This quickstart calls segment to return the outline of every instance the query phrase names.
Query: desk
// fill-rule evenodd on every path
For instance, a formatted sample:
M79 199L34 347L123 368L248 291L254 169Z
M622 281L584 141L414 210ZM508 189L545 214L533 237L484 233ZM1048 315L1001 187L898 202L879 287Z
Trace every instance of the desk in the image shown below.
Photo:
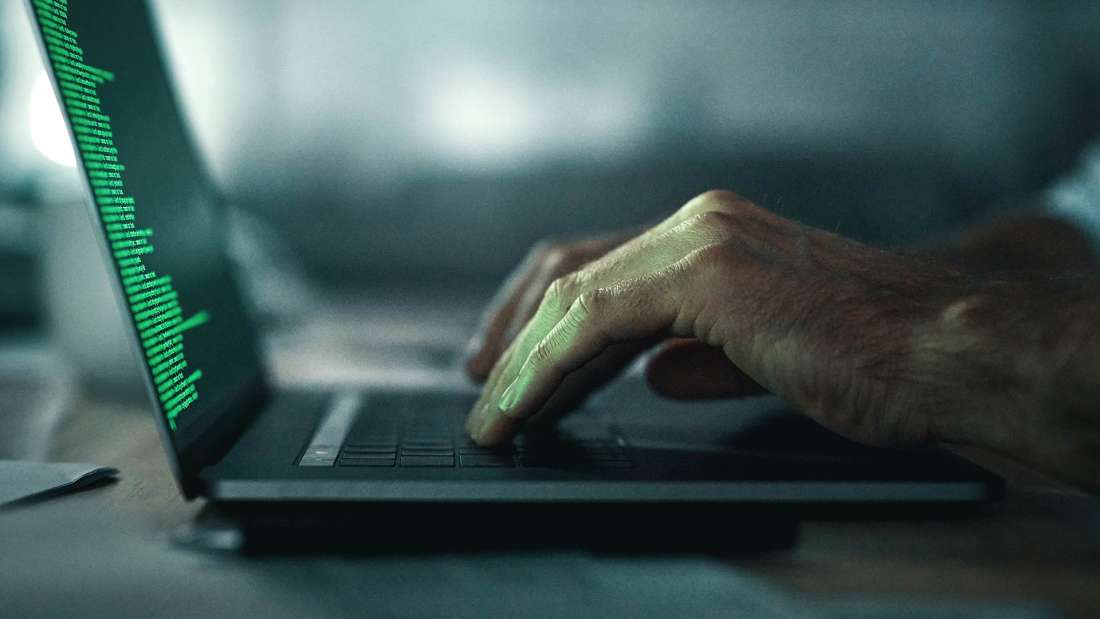
M186 503L178 495L151 420L142 402L112 399L75 390L55 422L39 424L51 433L43 455L57 461L88 461L122 470L119 482L0 514L0 616L6 604L58 612L98 614L107 608L115 616L216 614L292 616L361 612L377 607L394 612L390 595L402 600L399 611L427 616L454 610L455 600L440 600L434 592L452 587L506 612L530 614L530 596L537 593L547 614L599 607L594 601L558 599L554 578L578 580L577 570L593 569L604 576L584 578L598 590L613 577L638 586L632 601L654 614L675 600L659 596L658 586L685 592L689 613L701 610L696 604L721 604L719 592L697 587L733 587L710 581L716 569L754 576L780 591L793 591L816 603L854 594L988 601L1046 601L1080 617L1100 614L1100 501L988 456L975 456L1009 479L1007 498L986 516L948 521L807 521L797 547L757 557L734 559L588 557L571 550L523 556L283 557L262 559L202 553L173 546L169 539L172 528L192 520L204 502ZM0 436L0 457L9 457L25 440L8 435ZM17 388L0 381L1 403Z

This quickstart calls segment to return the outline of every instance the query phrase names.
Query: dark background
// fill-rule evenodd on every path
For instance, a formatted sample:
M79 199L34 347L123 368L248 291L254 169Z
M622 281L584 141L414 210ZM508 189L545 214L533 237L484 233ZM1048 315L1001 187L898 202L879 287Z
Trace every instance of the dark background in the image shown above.
M705 188L728 187L805 221L877 243L904 244L929 238L994 211L1009 198L1028 195L1068 168L1082 145L1095 135L1100 114L1100 5L1094 2L828 2L796 1L696 2L328 1L321 3L273 1L158 0L154 3L199 145L230 202L266 220L315 282L337 286L442 282L485 287L505 273L535 239L616 228L658 218ZM39 69L20 1L3 0L0 24L0 196L9 203L31 203L62 194L73 173L42 158L27 137L28 91Z

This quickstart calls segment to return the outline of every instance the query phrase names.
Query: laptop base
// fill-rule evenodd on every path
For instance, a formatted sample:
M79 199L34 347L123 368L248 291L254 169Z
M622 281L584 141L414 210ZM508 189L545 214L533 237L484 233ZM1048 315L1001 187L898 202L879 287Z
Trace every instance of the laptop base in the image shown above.
M386 503L596 504L757 505L978 505L999 499L1003 491L1003 480L942 449L898 450L865 447L839 437L802 416L785 411L769 414L724 436L718 445L655 443L632 436L631 431L611 426L597 410L573 415L561 422L557 440L567 443L574 437L611 436L624 440L628 466L620 466L622 454L615 454L616 467L598 466L584 460L553 463L524 461L517 450L513 467L467 467L458 455L450 466L401 466L399 459L384 467L340 466L340 455L330 466L300 466L302 458L330 408L332 394L287 394L276 398L258 416L222 459L199 473L205 497L225 502ZM458 415L453 419L456 446L465 440ZM440 395L409 392L409 397L438 402ZM466 402L469 394L456 394L456 402ZM361 414L373 414L368 406Z
M422 504L357 505L345 503L227 503L210 505L197 520L175 535L176 542L195 547L259 554L340 553L397 554L413 552L506 552L557 549L582 549L597 553L685 552L743 556L792 547L798 539L798 520L790 514L701 504L685 505L587 504L508 504L456 503L427 507Z

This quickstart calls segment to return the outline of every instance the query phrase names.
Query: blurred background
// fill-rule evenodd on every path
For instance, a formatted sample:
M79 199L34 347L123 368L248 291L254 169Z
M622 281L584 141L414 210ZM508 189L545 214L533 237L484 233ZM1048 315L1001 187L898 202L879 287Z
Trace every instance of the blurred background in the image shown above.
M209 167L234 214L236 249L264 311L299 308L304 299L415 287L461 291L476 307L537 238L586 234L652 221L707 188L732 188L792 217L872 242L899 246L919 242L996 212L1009 199L1032 194L1070 167L1082 147L1100 131L1100 3L1092 1L703 1L331 0L306 3L287 0L152 0L181 98ZM20 0L0 0L0 330L42 324L58 304L83 311L69 289L99 284L71 272L77 260L49 248L72 246L90 224L57 207L81 200L71 154Z

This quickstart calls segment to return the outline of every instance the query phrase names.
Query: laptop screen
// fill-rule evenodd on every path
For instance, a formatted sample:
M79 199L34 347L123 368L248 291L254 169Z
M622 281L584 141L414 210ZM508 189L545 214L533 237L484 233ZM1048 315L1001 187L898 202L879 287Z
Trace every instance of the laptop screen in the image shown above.
M144 0L31 0L30 4L94 202L97 229L105 243L157 402L167 426L178 441L211 424L214 410L222 410L260 370L253 335L223 252L224 218L194 150L170 86Z

